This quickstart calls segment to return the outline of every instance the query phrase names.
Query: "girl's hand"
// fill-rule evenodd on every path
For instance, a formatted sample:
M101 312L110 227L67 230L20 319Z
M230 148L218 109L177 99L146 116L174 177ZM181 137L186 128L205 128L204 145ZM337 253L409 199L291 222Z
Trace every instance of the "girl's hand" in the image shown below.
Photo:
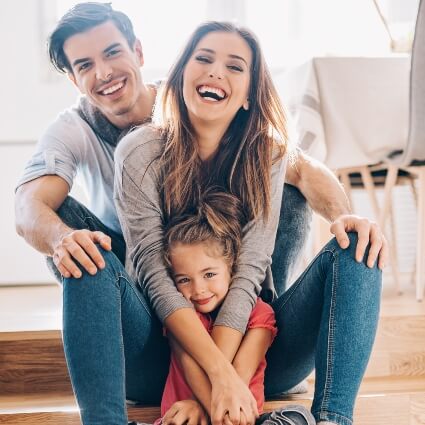
M218 377L211 378L212 389L211 412L211 419L212 425L253 425L259 414L256 401L248 387L237 374L232 366L227 370L223 370Z
M174 403L166 413L162 420L162 424L167 425L182 425L187 423L187 425L208 425L208 418L203 408L200 403L195 400L182 400Z

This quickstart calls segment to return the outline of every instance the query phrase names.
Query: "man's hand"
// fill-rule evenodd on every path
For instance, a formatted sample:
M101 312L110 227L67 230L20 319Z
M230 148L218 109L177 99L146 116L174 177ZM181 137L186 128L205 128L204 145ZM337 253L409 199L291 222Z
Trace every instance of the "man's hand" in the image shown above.
M73 230L60 239L59 243L54 247L53 258L54 263L63 277L68 278L70 277L79 278L83 275L79 266L80 266L92 275L96 274L98 268L102 269L106 266L103 258L95 244L97 243L106 250L111 250L111 238L105 234L99 231L91 231L84 229L82 230Z
M332 234L334 234L339 245L344 249L349 246L349 240L347 232L358 232L358 237L355 258L358 262L362 261L368 244L371 244L367 261L367 266L372 268L378 258L378 267L382 270L386 265L388 257L388 245L385 237L379 226L366 218L348 214L339 216L331 225L330 230Z
M165 425L181 425L185 424L190 425L208 425L208 418L203 408L200 403L195 400L182 400L174 403L166 413L161 421Z

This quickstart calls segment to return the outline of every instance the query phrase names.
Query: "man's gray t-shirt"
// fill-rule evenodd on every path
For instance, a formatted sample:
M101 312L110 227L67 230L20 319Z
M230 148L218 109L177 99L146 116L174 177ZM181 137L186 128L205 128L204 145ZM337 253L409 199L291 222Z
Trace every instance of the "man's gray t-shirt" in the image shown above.
M45 175L57 175L64 179L71 189L76 177L86 191L88 200L87 208L108 227L117 233L122 234L113 199L114 171L114 156L115 146L103 140L81 116L77 107L77 105L61 113L57 118L47 129L37 144L35 153L27 164L23 174L18 182L18 186Z

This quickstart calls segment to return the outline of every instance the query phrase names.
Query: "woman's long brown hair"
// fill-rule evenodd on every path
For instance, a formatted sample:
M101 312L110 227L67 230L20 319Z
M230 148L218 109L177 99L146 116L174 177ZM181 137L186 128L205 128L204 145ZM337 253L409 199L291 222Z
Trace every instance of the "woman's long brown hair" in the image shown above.
M165 214L169 217L186 212L197 205L203 190L210 185L218 186L239 198L249 219L268 218L271 207L271 170L273 162L282 158L287 151L288 141L285 114L257 40L249 30L237 27L230 23L213 21L202 24L194 31L182 53L172 68L162 91L162 102L156 107L162 115L159 123L162 129L165 140L165 149L161 158L164 172L163 197ZM209 165L207 174L201 167L205 166L198 155L195 133L190 121L183 97L183 75L185 67L200 40L210 32L225 32L238 34L246 41L252 52L252 62L250 71L249 110L239 109L220 142L218 151Z

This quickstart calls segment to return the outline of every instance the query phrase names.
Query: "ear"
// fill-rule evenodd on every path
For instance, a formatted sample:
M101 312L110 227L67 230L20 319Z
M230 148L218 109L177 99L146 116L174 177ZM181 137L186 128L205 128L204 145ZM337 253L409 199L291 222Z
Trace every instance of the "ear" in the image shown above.
M246 100L243 104L242 106L244 110L248 111L249 109L249 101L247 98Z
M68 70L67 75L69 79L77 88L78 90L79 88L79 87L74 74Z
M137 57L139 62L139 66L143 66L144 64L144 59L142 47L140 40L136 39L135 43L134 44L134 51Z

